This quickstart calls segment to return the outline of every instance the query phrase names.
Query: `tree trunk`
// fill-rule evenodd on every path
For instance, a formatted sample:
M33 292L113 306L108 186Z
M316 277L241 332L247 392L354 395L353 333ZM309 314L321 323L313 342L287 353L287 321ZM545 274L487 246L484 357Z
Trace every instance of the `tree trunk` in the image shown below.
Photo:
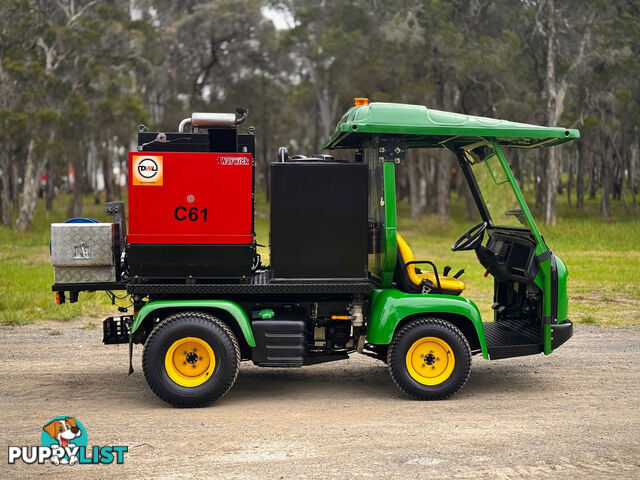
M538 158L534 166L534 184L535 190L536 206L539 210L544 211L544 202L545 198L544 191L544 186L546 183L545 167L546 168L548 149L542 149L538 151Z
M18 162L14 161L11 166L11 190L12 194L11 195L13 206L14 212L18 210L20 194L19 193L19 184L20 186L19 179L20 179Z
M435 153L429 152L429 156L427 160L427 174L425 179L426 181L426 190L427 194L426 196L427 210L430 212L436 212L436 203L437 195L433 194L436 192L437 184L437 170L438 160Z
M104 149L102 157L102 164L103 178L106 197L106 202L114 202L114 180L112 158L111 141L107 140Z
M633 198L633 203L636 204L636 198L638 187L637 177L639 168L638 164L639 156L639 148L638 139L635 135L635 141L631 148L631 153L629 163L630 163L629 170L629 189L631 190Z
M547 125L551 126L555 126L559 117L559 113L561 106L557 104L558 96L558 89L555 66L556 47L555 9L554 0L547 0L547 44L546 75L545 80L547 99ZM556 197L559 181L559 169L557 151L553 147L547 150L546 175L546 183L544 186L544 223L550 225L555 225L556 221Z
M398 202L405 198L409 198L409 181L407 161L396 166L396 197Z
M83 194L88 191L88 181L85 169L83 168L85 163L85 153L81 151L73 156L73 164L75 180L73 187L73 195L70 201L67 212L69 217L81 217L83 209Z
M49 157L46 166L46 174L45 197L46 199L45 204L47 212L53 210L53 202L55 193L54 186L54 173L53 162Z
M116 159L118 163L118 169L119 173L118 177L114 177L114 186L113 184L115 194L117 201L122 201L122 195L121 182L122 174L125 170L125 166L128 161L125 157L124 161L116 151Z
M583 210L584 200L584 168L586 160L585 155L586 149L584 139L578 142L577 172L576 179L576 207L579 211Z
M465 216L466 220L471 221L477 220L480 214L476 203L473 197L469 186L465 180L463 187L463 191L465 200Z
M566 184L567 192L567 200L568 206L571 206L571 194L573 179L573 165L574 161L573 156L573 152L570 152L568 160L567 181L567 186Z
M544 205L545 213L544 218L546 225L556 225L556 197L559 179L558 162L556 151L555 149L551 148L548 152L547 172L546 179Z
M419 220L421 211L419 201L419 178L418 159L415 154L415 153L411 152L407 157L407 171L409 191L410 214L412 219L416 221Z
M428 157L422 151L418 150L417 152L418 158L418 162L420 178L419 185L419 201L420 211L422 212L426 209L427 205L427 189L428 161Z
M610 201L611 181L610 168L609 153L604 141L600 143L602 146L603 160L601 163L601 198L600 209L602 218L607 219L611 217Z
M510 156L511 158L511 167L515 178L519 186L523 191L525 188L523 181L524 177L520 152L516 149L513 149Z
M449 220L450 208L450 187L452 175L452 170L449 160L440 155L439 154L437 169L437 192L436 205L438 218L442 222L446 222Z
M265 119L263 130L260 135L261 139L260 146L261 144L261 156L258 160L262 166L263 170L263 185L265 192L267 204L270 202L270 168L269 166L271 162L275 161L276 152L272 152L272 159L269 155L269 137L270 131L267 127L268 123Z
M7 227L11 227L11 168L8 153L6 147L0 147L0 168L2 171L1 183L2 181L2 190L0 194L0 212L2 224Z
M19 232L25 232L31 223L37 202L38 198L39 182L41 167L41 161L35 153L35 141L33 138L29 140L23 184L22 195L22 202L16 222L16 230Z
M600 178L599 171L599 165L595 160L592 162L590 162L590 166L589 189L589 199L593 200L595 198L598 187L598 182ZM602 152L599 152L602 157Z

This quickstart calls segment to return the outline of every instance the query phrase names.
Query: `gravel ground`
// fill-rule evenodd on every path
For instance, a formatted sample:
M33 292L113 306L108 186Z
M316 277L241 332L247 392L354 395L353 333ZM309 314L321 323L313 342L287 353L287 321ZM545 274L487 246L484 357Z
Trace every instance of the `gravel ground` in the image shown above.
M439 479L640 478L640 327L602 327L578 324L574 338L550 357L536 356L490 362L474 356L471 376L465 388L449 401L417 402L406 399L394 385L383 363L355 354L351 360L295 369L261 369L244 362L235 386L223 399L209 408L190 410L170 409L148 389L141 370L139 346L134 353L136 373L127 376L127 346L102 346L100 329L84 329L80 323L52 323L0 329L0 409L2 416L0 478L68 477L81 478L261 478L434 478ZM7 445L39 445L42 425L56 415L76 416L88 430L89 445L128 445L124 465L91 466L7 465Z

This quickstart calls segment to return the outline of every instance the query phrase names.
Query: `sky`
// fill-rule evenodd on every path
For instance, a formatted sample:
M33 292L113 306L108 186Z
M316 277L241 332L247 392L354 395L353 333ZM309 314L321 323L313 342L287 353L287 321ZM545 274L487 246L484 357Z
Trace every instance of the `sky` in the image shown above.
M261 7L261 11L264 17L272 21L277 30L282 30L289 29L293 28L295 24L293 19L287 11L266 6Z

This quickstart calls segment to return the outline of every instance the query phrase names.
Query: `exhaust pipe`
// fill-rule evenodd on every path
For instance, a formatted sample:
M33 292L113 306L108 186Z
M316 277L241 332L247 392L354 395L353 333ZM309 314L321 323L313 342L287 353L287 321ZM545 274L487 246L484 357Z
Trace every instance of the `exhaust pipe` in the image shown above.
M193 127L233 127L243 122L248 117L248 110L239 107L236 114L232 113L216 113L196 112L192 113L192 116L184 119L179 123L178 132L183 133L186 127L190 125Z

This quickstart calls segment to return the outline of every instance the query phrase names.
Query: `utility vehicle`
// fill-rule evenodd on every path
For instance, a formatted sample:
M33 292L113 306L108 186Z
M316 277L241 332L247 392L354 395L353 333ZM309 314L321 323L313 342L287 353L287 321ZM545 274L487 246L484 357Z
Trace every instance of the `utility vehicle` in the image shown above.
M254 130L238 131L248 112L240 109L235 113L196 113L181 122L177 133L139 131L138 150L129 154L128 224L122 203L106 204L115 222L52 224L52 255L56 279L53 287L59 303L78 301L78 292L104 290L115 300L117 290L131 297L133 313L104 319L104 344L129 343L130 365L133 344L143 344L143 372L150 387L162 400L179 407L205 406L222 397L234 384L242 359L263 367L296 367L346 359L357 352L386 362L393 380L404 393L419 400L445 399L461 389L470 374L472 354L491 360L551 352L572 337L573 327L567 316L566 265L549 249L539 231L506 159L504 148L548 148L580 137L578 130L530 125L433 110L419 105L373 103L360 99L348 110L322 148L333 154L292 156L281 146L271 165L270 266L261 265L254 230ZM480 222L453 242L452 251L474 250L479 262L494 279L493 319L483 319L473 301L464 297L463 271L437 265L437 256L417 259L397 228L395 172L410 148L441 148L454 154L478 208Z

